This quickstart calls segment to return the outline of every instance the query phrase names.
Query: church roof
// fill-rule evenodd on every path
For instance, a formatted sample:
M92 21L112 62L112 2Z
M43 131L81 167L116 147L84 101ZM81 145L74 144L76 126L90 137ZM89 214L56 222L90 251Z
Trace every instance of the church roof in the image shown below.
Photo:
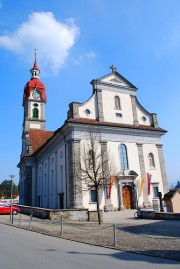
M124 124L108 122L100 122L96 120L83 118L75 119L71 118L66 121L65 121L64 125L57 129L55 132L51 132L39 130L30 130L30 134L29 139L30 137L30 143L32 143L33 149L33 153L32 151L33 156L36 156L37 153L40 152L43 147L47 144L48 144L52 137L56 135L60 131L61 133L62 128L68 123L85 124L97 126L103 126L120 128L135 129L143 130L156 131L164 133L168 132L167 131L161 128L156 128L152 126L138 125L137 127L136 125Z
M32 78L31 80L26 83L26 87L37 87L45 89L45 85L38 79L36 78Z
M36 56L36 52L35 54L35 59L33 67L31 70L39 70L37 63Z
M104 86L109 86L117 88L122 88L130 90L136 93L137 87L134 85L119 73L116 71L115 71L116 69L114 65L115 70L113 70L113 72L106 75L97 79L94 79L90 82L94 89L98 87L98 85L101 89ZM112 68L112 65L111 67L109 68Z
M85 124L101 126L117 127L122 128L135 129L146 130L157 131L161 132L166 133L167 131L161 128L157 127L150 126L144 125L135 125L119 123L100 121L95 120L93 119L81 118L77 119L71 118L67 120L67 122L72 123Z
M41 94L42 99L45 103L46 101L45 85L39 80L39 75L40 71L38 67L36 57L36 52L35 54L35 58L33 67L30 71L32 75L30 80L26 83L26 85L24 89L24 99L28 99L30 95L31 92L35 90L39 91Z
M32 154L38 149L46 143L54 134L54 132L42 130L36 130L30 129L29 132L29 144L31 148L31 154Z
M39 151L53 136L54 134L54 132L50 131L40 130L36 130L30 129L29 132L29 153L23 154L21 157L21 159L17 166L18 167L20 167L21 163L22 162L24 158L29 157L33 157L33 155L34 153Z
M45 85L40 81L38 81L40 80L36 78L32 78L31 80L27 82L24 90L24 99L28 99L29 97L31 92L36 89L40 92L42 96L42 100L45 102L47 101L45 91Z
M168 132L167 131L161 128L156 128L152 126L138 125L122 124L118 123L106 122L100 122L96 120L83 118L75 119L71 118L66 121L65 121L64 125L57 129L55 132L42 130L36 130L30 129L29 132L29 145L31 149L30 154L26 154L22 157L33 157L40 152L43 147L48 144L53 137L58 133L60 132L61 133L62 128L68 123L85 124L99 126L116 127L121 128L134 129L145 130L156 131L164 133Z

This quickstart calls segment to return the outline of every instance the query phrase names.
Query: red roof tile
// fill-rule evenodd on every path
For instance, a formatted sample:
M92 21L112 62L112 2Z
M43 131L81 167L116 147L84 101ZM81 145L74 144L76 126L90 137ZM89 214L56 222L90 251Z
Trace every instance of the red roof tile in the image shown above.
M47 142L48 144L48 140L62 129L62 127L58 129L55 132L42 130L34 130L30 129L29 132L29 141L31 149L30 154L24 154L23 158L24 157L31 157L32 155L35 156L34 153L36 154ZM167 132L167 131L161 128L156 128L152 126L138 125L139 126L127 124L121 124L109 122L100 122L96 120L83 118L76 119L70 118L65 122L63 126L67 124L68 123L87 124L91 125L104 126L115 127L133 129L147 130L158 131L163 133Z
M31 80L27 82L24 90L24 98L27 99L29 98L30 94L34 89L35 91L35 88L40 92L42 96L42 99L45 103L46 101L45 85L40 81L38 81L40 80L36 78L32 78Z
M29 144L31 147L31 154L32 154L37 150L45 143L47 142L47 140L51 138L54 134L54 132L42 130L34 130L30 129L29 132Z
M35 59L33 69L35 70L39 70L36 59L36 53L35 55Z
M70 118L65 122L74 123L85 124L101 126L117 127L122 128L137 129L144 130L148 130L164 132L164 133L167 132L167 131L161 128L160 127L156 128L152 126L142 125L136 125L126 124L110 122L101 122L94 119L81 118L77 119Z

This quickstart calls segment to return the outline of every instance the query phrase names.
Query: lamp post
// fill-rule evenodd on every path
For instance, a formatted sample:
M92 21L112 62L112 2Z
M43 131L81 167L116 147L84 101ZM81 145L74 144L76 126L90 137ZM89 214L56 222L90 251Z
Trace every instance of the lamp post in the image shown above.
M11 199L10 212L10 221L12 225L12 205L13 191L13 178L16 176L13 175L8 176L10 177L11 181Z

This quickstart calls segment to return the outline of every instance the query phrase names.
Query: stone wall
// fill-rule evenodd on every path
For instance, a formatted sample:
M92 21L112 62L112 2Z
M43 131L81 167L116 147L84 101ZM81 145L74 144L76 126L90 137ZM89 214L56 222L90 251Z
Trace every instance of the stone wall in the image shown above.
M42 219L46 219L57 220L63 218L61 219L68 220L83 221L87 221L89 220L88 209L49 209L36 207L32 207L20 205L19 206L21 210L21 213L28 215L33 215L33 217L36 217Z
M180 220L180 213L173 213L165 212L149 211L143 211L142 209L141 214L142 212L142 217L146 219L153 219L168 220Z
M88 211L88 220L91 222L98 222L98 216L97 211ZM102 221L103 223L103 211L100 211L101 222Z
M63 219L64 220L81 221L85 221L98 222L98 216L97 211L88 211L88 209L50 209L35 207L26 206L22 205L17 205L20 207L21 211L22 214L31 215L34 217L42 219L59 220ZM101 219L102 223L103 221L103 211L100 211Z
M31 213L33 217L36 217L42 219L49 219L50 211L49 209L34 207L25 206L21 205L18 205L19 208L20 206L20 211L22 214L31 215Z
M52 210L51 209L50 214L49 216L51 220L58 220L62 218L64 220L82 221L88 221L88 209L82 209L78 210L74 209L70 209L68 210Z

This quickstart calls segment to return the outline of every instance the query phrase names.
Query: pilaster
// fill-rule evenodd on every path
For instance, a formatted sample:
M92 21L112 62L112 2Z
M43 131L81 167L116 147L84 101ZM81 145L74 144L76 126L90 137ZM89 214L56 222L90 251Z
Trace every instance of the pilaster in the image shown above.
M122 185L120 180L118 180L118 211L124 210L123 198L122 195Z
M102 102L102 91L101 89L97 89L96 91L97 97L97 102L98 112L98 116L97 120L102 121L104 121L103 105Z
M69 104L68 119L71 118L78 119L79 117L79 105L80 104L76 103L73 102Z
M107 141L102 141L100 142L101 146L102 162L103 175L104 181L107 185L107 181L108 183L110 179L110 172L108 166L108 154L107 145ZM111 202L111 197L107 199L106 196L106 189L105 191L106 185L104 189L105 201L105 205L104 209L105 213L107 211L112 211L113 209L112 200Z
M169 191L167 177L165 166L164 156L162 146L163 148L162 144L158 144L156 145L157 147L158 153L160 166L162 178L163 186L164 194L168 192Z
M143 144L137 143L138 152L139 160L140 167L141 177L143 176L144 178L143 190L143 194L144 204L145 206L150 204L149 199L147 192L147 184L146 177L145 164L144 159L143 148Z
M69 181L69 207L72 208L82 208L82 182L80 176L80 167L79 169L80 163L80 140L79 140L72 139L68 141L68 161Z
M137 113L136 104L136 97L132 95L131 94L131 99L132 109L133 113L134 125L139 125Z
M155 128L158 128L159 127L157 118L157 114L153 113L152 112L153 124Z

